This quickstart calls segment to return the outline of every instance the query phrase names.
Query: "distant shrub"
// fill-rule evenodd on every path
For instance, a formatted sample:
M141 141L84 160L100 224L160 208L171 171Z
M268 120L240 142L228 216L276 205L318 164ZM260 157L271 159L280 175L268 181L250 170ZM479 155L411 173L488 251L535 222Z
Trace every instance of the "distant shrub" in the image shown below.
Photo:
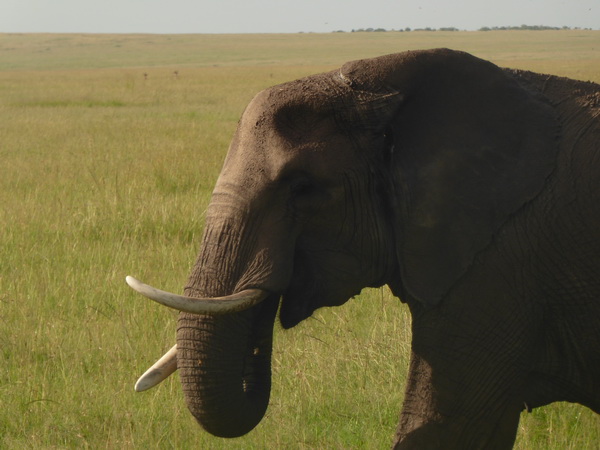
M482 27L477 31L495 31L499 30L503 31L508 30L532 30L536 31L553 30L570 30L571 28L567 26L560 27L555 27L539 25L523 25L519 26L511 26L489 27Z

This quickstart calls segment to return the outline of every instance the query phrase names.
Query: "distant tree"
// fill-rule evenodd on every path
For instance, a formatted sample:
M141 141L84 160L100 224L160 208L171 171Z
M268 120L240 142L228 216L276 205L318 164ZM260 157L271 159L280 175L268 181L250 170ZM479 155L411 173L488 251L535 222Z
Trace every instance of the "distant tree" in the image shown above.
M499 31L512 30L533 30L535 31L569 29L571 28L563 26L562 28L548 26L538 25L526 25L524 24L520 26L511 26L491 27L493 28L487 27L482 27L477 31L490 31L495 30L493 31L501 30Z
M524 24L519 26L501 26L491 27L485 26L478 29L478 31L486 32L487 31L524 30L560 30L581 29L579 28L571 28L567 26L560 27L555 27L539 25L528 25ZM351 33L362 32L385 32L392 31L403 32L420 31L433 32L437 31L450 32L457 32L461 30L454 27L442 27L438 29L429 27L412 29L410 27L400 28L397 30L393 29L389 30L384 28L374 28L370 27L368 28L351 29ZM331 31L334 33L344 33L344 30Z

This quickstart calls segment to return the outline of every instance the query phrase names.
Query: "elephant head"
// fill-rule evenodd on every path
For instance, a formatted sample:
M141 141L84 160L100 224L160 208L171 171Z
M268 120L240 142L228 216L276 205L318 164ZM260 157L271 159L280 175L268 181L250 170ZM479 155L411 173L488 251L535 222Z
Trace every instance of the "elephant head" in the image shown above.
M246 434L261 421L269 400L272 329L279 305L281 326L291 328L321 307L340 305L366 287L388 286L406 303L430 307L439 303L472 263L475 255L490 243L493 234L512 213L537 195L554 165L553 122L545 105L524 91L498 67L464 53L444 49L403 53L347 63L341 69L272 87L256 95L242 115L208 208L201 250L182 297L165 293L128 278L130 285L151 298L180 310L176 348L141 379L140 389L146 388L175 370L175 358L189 409L205 429L218 436L231 437Z

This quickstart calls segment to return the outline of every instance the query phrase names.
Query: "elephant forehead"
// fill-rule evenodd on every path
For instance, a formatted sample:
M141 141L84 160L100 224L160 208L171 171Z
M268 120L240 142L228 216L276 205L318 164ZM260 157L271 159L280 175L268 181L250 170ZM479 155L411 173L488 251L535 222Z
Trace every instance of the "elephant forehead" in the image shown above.
M284 111L290 111L296 109L300 112L305 111L317 114L327 110L331 110L351 94L351 89L337 79L337 72L327 72L310 76L268 88L258 93L250 103L244 115L248 115L258 119L274 118Z
M325 92L312 85L310 78L293 82L267 89L258 94L249 104L240 121L233 146L241 146L254 152L270 153L304 149L308 151L317 151L322 143L331 139L338 132L335 119L337 111L345 106L339 96ZM299 85L304 86L308 83L306 89L300 89Z
M232 180L273 181L292 172L305 172L317 177L334 167L340 168L350 164L352 145L348 143L350 135L339 128L339 115L341 109L346 108L351 100L349 88L333 78L338 74L327 73L301 79L266 89L257 94L247 107L241 119L235 136L231 144L222 174L225 179ZM340 154L341 149L345 149L347 154Z

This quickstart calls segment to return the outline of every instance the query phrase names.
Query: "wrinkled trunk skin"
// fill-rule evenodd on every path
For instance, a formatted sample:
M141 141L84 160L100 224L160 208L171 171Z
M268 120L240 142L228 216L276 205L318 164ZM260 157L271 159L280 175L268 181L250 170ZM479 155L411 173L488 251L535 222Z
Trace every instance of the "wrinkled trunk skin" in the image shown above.
M252 430L264 416L269 400L271 381L271 357L273 325L278 305L278 297L274 296L249 310L227 316L203 316L180 312L177 333L178 357L178 369L186 402L190 411L205 430L219 437L238 437ZM220 296L233 293L240 278L248 263L247 247L243 242L244 226L231 221L208 218L201 251L186 288L186 294L194 296Z
M271 372L272 324L277 305L276 301L270 301L261 309L270 309L259 323L255 324L255 311L248 311L225 317L200 316L184 313L180 315L177 334L178 354L178 367L183 390L188 407L203 428L214 435L222 437L238 437L252 430L260 421L264 415L269 401L271 382Z

